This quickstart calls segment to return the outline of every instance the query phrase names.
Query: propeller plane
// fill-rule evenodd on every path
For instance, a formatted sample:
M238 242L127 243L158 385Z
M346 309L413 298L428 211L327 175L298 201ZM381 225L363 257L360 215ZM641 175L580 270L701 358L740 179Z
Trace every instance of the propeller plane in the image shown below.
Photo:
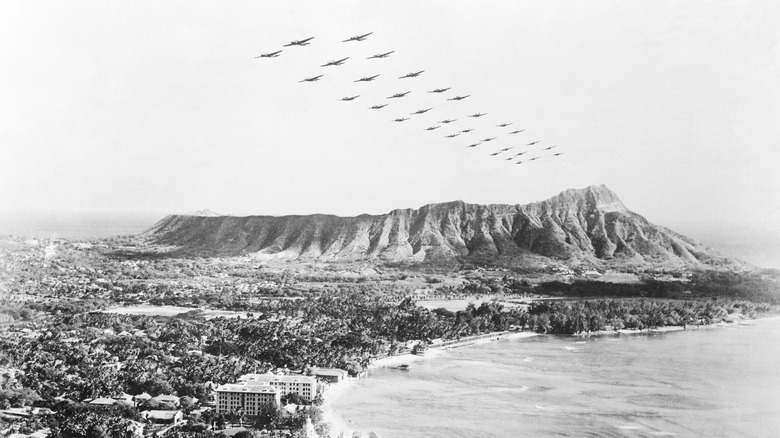
M369 32L369 33L361 35L357 35L349 38L347 40L341 41L344 42L357 41L361 41L365 40L368 36L372 34L374 32Z
M299 46L304 46L309 45L311 40L315 37L311 37L306 39L293 41L288 44L287 44L282 47Z

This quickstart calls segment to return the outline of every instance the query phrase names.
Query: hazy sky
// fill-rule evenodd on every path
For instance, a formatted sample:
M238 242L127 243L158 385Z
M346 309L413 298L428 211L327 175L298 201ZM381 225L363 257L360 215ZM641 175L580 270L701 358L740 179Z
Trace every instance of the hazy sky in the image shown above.
M606 183L632 209L661 224L712 221L774 225L780 222L780 4L776 1L446 1L260 2L119 2L3 1L0 10L0 211L58 210L183 212L205 208L228 214L376 213L458 199L476 203L525 203L543 199L566 189ZM541 146L559 146L535 162L518 165L489 153L511 145L517 151L533 140L543 140L525 156L541 155ZM291 40L316 36L308 47L286 47L277 59L254 59L259 54L274 51ZM390 120L430 106L434 109L401 124ZM526 131L513 137L494 126L504 121ZM423 129L446 117L459 120L430 133ZM342 43L343 38L373 31L366 41ZM321 68L321 63L350 56L343 66ZM468 144L494 134L498 139L471 149ZM472 127L475 131L450 140L445 134ZM425 69L420 78L399 80L399 75ZM374 83L353 83L359 77L381 74ZM396 50L388 59L365 59L372 54ZM300 83L301 78L324 74L319 82ZM385 96L411 90L406 98L389 100ZM439 87L453 87L441 95L424 92ZM479 120L465 117L475 111L489 113ZM455 94L471 95L464 101L446 101ZM366 108L382 102L391 104L380 111ZM340 98L359 94L357 100L341 103Z

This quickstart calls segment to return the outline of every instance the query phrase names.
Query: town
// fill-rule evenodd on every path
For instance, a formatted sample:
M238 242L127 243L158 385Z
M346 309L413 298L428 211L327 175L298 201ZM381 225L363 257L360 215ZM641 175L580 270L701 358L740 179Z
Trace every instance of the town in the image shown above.
M425 353L430 349L447 348L514 331L564 334L731 322L777 311L776 272L715 273L701 272L614 273L588 268L569 269L553 266L537 272L523 272L495 266L465 266L449 272L423 267L389 267L367 263L265 265L249 258L155 258L155 249L132 237L80 242L54 239L36 240L8 237L2 240L0 328L0 433L16 438L31 437L254 436L294 437L334 436L321 410L330 388L363 376L381 358ZM627 283L602 281L608 276L637 278Z

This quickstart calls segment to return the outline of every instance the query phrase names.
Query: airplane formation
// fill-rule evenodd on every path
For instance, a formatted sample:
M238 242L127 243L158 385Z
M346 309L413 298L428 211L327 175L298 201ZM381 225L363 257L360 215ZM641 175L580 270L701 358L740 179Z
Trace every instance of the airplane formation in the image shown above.
M512 140L507 137L507 141L516 144L505 144L505 147L492 151L488 156L500 156L516 147L527 149L537 147L542 147L536 151L543 154L526 158L530 150L523 150L514 154L510 152L508 157L502 159L518 164L526 163L549 157L558 157L564 152L552 151L558 145L548 146L543 145L535 146L543 140L535 140L519 146L516 141ZM514 124L514 122L503 122L486 128L473 128L469 127L443 136L448 139L455 139L475 131L480 131L502 129L500 134L492 135L466 145L467 148L475 148L493 141L499 138L504 138L504 134L514 136L523 133L526 129L516 129L509 132L502 130ZM436 106L424 107L405 116L388 119L394 122L404 122L412 119L416 120L437 107ZM444 118L427 127L423 131L433 131L457 122L458 118ZM323 68L330 67L338 67L348 63L352 63L350 55L318 65ZM312 36L304 39L291 41L281 47L304 47L310 45L316 37ZM350 37L341 41L343 43L358 43L367 40L374 32L370 32ZM254 58L272 59L282 56L287 56L283 48L275 51L260 54ZM401 80L414 79L425 73L425 68L418 71L410 72L391 80ZM355 83L366 83L376 81L382 74L378 73L351 80ZM368 60L377 60L386 59L397 51L391 50L384 52L380 52L366 58ZM471 97L470 94L450 94L446 101L459 102ZM311 83L320 81L326 74L313 75L297 81L304 83ZM446 93L453 87L447 86L427 90L426 93L438 95ZM403 92L398 92L386 97L386 99L399 99L413 93L414 89ZM463 115L471 119L477 119L487 116L486 111ZM361 97L361 93L337 99L344 102L351 102ZM371 110L381 110L388 107L389 103L367 106ZM370 61L382 64L387 61Z

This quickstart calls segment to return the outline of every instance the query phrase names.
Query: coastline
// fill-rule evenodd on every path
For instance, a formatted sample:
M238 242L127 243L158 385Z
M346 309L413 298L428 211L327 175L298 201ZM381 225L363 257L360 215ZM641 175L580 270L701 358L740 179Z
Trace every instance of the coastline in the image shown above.
M406 354L386 357L372 361L366 368L366 370L381 368L394 368L404 364L424 362L428 358L436 357L445 350L465 347L493 342L503 339L522 339L542 335L534 332L498 332L481 336L487 336L480 339L466 339L445 346L429 348L425 355ZM343 433L345 437L350 437L355 428L350 428L350 421L340 416L333 408L333 402L348 393L359 384L361 378L348 378L336 384L330 384L324 391L322 395L323 402L321 406L322 414L322 424L328 425L329 437L336 438Z

